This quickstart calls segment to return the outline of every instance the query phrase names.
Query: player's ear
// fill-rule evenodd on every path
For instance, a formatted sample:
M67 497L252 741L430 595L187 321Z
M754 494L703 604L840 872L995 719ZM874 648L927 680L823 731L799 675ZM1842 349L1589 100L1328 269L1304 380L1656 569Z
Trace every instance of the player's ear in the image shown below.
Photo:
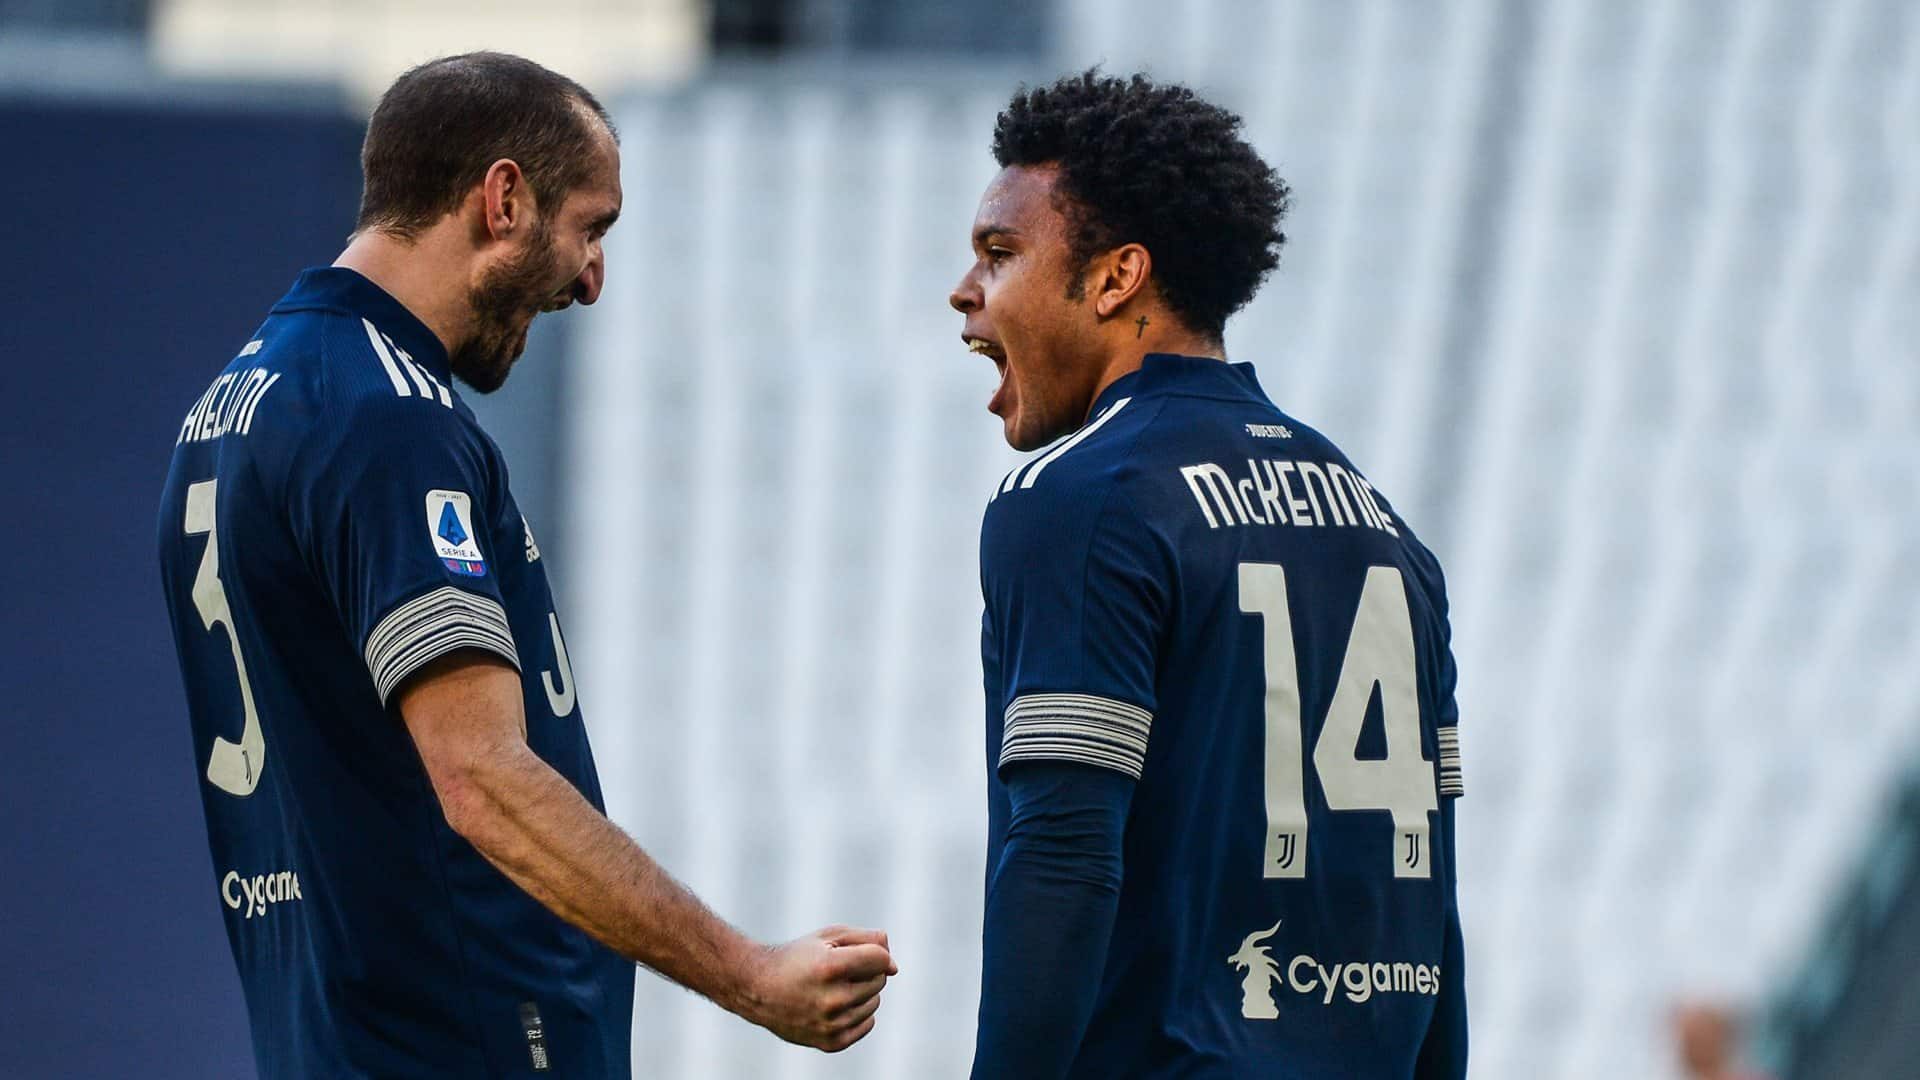
M1144 290L1151 275L1151 255L1145 247L1136 243L1128 243L1096 257L1092 285L1096 314L1103 319L1110 317L1119 311Z
M494 162L484 174L481 187L484 229L493 240L506 240L515 230L524 227L531 219L533 212L532 196L520 167L513 160L504 158Z

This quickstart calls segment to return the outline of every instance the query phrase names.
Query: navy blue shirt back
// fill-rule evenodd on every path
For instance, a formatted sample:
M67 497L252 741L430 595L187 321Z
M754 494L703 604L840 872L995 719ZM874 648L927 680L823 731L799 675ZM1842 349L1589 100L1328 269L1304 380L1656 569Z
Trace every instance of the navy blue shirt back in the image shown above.
M161 503L158 533L162 579L186 688L219 902L248 1003L255 1051L262 1077L628 1077L634 966L561 920L509 881L449 827L394 702L393 690L424 664L457 648L489 650L521 670L529 746L599 808L603 805L560 628L533 533L515 506L502 456L456 393L439 340L397 301L353 271L309 269L183 419Z
M1466 1019L1453 855L1453 797L1461 793L1447 610L1440 568L1387 501L1327 439L1279 411L1262 393L1248 365L1156 354L1104 391L1081 430L1008 475L987 507L982 543L991 881L1008 829L1004 772L1026 761L1078 762L1132 776L1118 911L1093 1015L1070 1073L1076 1077L1461 1077L1466 1063Z

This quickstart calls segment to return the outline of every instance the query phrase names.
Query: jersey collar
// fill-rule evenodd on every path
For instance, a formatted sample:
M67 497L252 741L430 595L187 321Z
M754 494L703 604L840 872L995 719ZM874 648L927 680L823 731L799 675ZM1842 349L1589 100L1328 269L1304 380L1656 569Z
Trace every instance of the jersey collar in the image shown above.
M303 310L327 310L344 312L371 322L444 383L452 379L446 352L438 337L416 316L394 297L357 272L346 267L307 268L298 277L290 290L272 309L276 313Z
M1158 392L1176 392L1203 396L1268 401L1250 363L1231 363L1212 357L1197 357L1166 353L1150 353L1144 357L1141 367L1113 382L1097 398L1088 416L1097 416L1122 397L1140 396Z

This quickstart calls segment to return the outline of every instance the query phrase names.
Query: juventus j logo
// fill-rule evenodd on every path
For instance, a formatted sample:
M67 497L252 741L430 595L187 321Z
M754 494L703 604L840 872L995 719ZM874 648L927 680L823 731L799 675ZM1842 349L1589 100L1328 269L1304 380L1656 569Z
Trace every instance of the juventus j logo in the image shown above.
M1421 847L1420 836L1413 832L1402 834L1406 842L1406 847L1402 862L1409 869L1416 869L1421 863Z
M1297 851L1296 838L1292 833L1283 833L1276 836L1279 849L1275 859L1275 866L1281 869L1288 869L1293 865Z
M554 671L549 670L541 672L541 680L551 709L555 718L562 718L572 713L576 702L576 692L568 654L555 614L549 613L550 629L554 646L559 679L556 683Z

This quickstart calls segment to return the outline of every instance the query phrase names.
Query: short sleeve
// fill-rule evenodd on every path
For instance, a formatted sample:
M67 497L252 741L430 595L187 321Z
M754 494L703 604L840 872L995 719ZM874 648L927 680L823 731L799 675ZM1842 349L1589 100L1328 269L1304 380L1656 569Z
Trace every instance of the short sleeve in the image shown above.
M1044 502L1039 492L1018 491L994 500L983 533L982 566L991 636L1000 650L998 701L1006 702L998 767L1025 760L1062 760L1098 766L1139 778L1145 762L1156 706L1157 654L1168 609L1169 575L1166 551L1118 488L1109 487L1105 493L1070 492Z
M488 447L480 433L451 408L433 398L366 402L350 414L333 444L309 455L289 490L290 518L297 538L346 628L354 635L382 704L407 677L435 658L465 647L496 653L517 668L520 664L496 576L497 564L489 528L505 495Z

